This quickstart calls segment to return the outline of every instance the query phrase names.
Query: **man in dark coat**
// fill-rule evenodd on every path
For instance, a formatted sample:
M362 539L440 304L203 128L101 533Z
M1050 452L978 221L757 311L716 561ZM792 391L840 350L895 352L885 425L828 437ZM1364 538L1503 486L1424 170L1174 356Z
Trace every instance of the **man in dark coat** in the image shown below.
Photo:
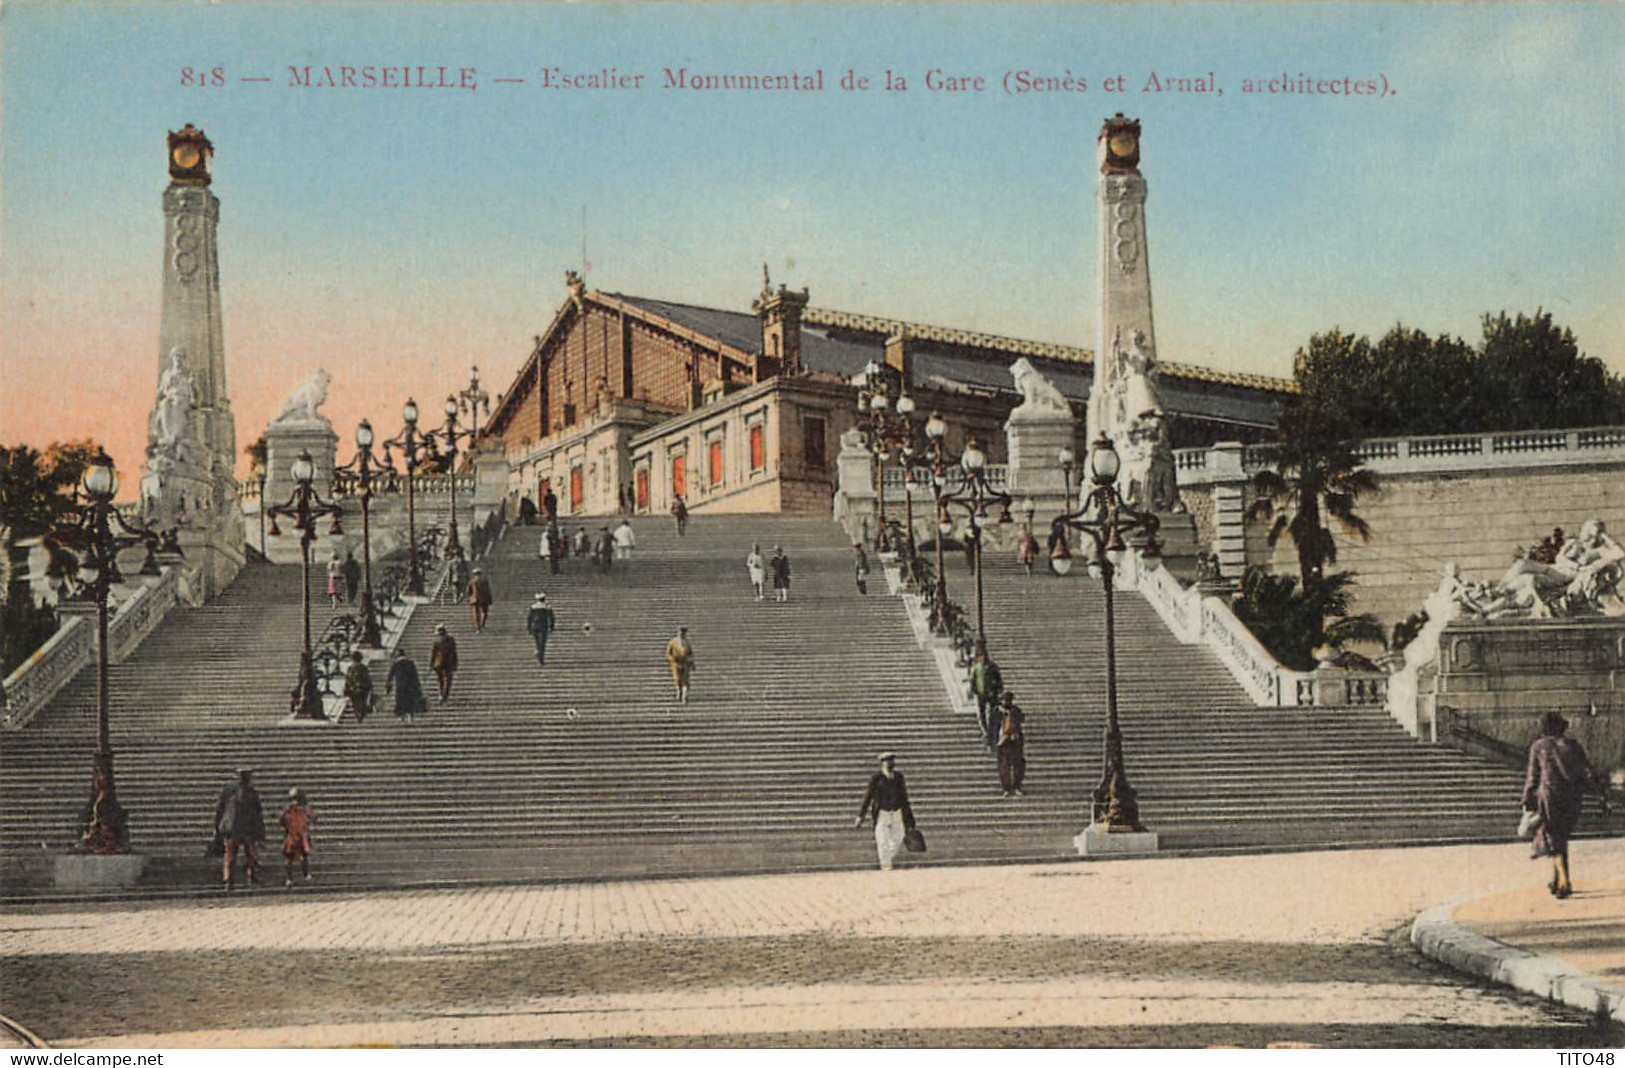
M971 689L977 700L978 723L983 735L985 745L991 748L996 745L1000 727L998 708L1003 687L1002 674L997 664L992 661L984 645L978 641L971 676Z
M352 551L347 550L345 559L341 566L346 586L348 603L354 604L361 587L363 575L361 564L356 560Z
M394 693L394 714L405 719L410 723L414 717L427 712L427 703L415 663L408 657L403 649L396 648L386 683L386 694Z
M996 745L998 758L998 768L1003 797L1024 796L1022 787L1026 769L1024 750L1024 712L1014 703L1012 691L1005 690L1002 695L1000 707L1000 726Z
M685 534L688 512L683 497L679 496L674 499L671 510L676 526L677 532L680 537Z
M543 501L543 512L549 520L556 520L558 512L558 503L557 496L550 487L544 496Z
M239 767L237 782L224 790L218 799L215 817L216 830L224 844L223 883L228 891L233 888L235 860L239 850L243 853L245 871L251 884L258 884L255 845L266 838L262 805L251 779L252 769Z
M607 574L611 572L614 552L614 540L608 526L601 528L601 532L595 542L594 553L598 569L603 573Z
M1604 791L1579 741L1566 736L1567 720L1557 711L1548 711L1543 718L1542 736L1530 746L1525 787L1522 802L1525 811L1538 812L1540 819L1534 838L1534 857L1549 856L1553 858L1554 876L1549 888L1556 898L1568 898L1572 893L1567 844L1577 825L1585 791L1592 789Z
M903 846L906 833L915 827L915 820L909 801L903 774L895 770L895 755L890 752L879 754L880 770L870 779L855 826L861 827L872 810L874 817L874 833L881 870L892 870L894 859Z
M778 601L783 602L787 601L790 588L790 562L780 546L774 546L774 555L769 562L769 569L772 580L772 585L776 593Z
M537 507L528 494L520 499L518 510L520 525L531 526L535 525L537 518Z
M432 648L431 657L431 667L437 678L440 703L444 704L449 699L454 675L458 667L458 657L456 643L443 624L437 624L435 628L437 636Z
M538 664L545 666L546 647L550 635L555 628L556 620L554 610L548 605L545 593L535 594L535 600L527 615L527 632L533 636Z
M855 560L855 572L857 589L861 595L867 595L867 585L870 569L868 560L862 545L854 542L853 548Z
M474 629L477 633L483 631L493 599L489 581L480 568L474 568L467 587L467 595L470 606Z
M347 669L343 691L353 710L358 724L364 721L367 715L372 711L373 697L373 681L369 670L364 661L361 653L357 651L351 653L351 663Z

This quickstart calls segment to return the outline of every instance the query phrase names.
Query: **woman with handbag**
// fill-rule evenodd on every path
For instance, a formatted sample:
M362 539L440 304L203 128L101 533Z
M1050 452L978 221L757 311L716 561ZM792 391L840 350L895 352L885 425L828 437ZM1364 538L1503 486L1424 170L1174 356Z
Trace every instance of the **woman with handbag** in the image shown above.
M1538 813L1538 823L1534 826L1533 857L1549 856L1553 859L1554 875L1549 887L1554 896L1562 900L1573 893L1568 853L1568 842L1577 825L1586 789L1603 789L1580 742L1566 736L1567 720L1558 712L1549 710L1542 719L1542 736L1530 746L1526 781L1522 802L1525 813Z

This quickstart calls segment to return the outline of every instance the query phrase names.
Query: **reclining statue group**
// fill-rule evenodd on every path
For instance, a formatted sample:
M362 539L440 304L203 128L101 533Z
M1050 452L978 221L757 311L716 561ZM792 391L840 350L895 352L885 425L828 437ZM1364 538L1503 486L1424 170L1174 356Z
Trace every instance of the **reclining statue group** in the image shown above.
M1625 567L1625 551L1608 533L1600 518L1586 521L1575 538L1565 540L1561 528L1533 547L1516 546L1510 566L1496 583L1463 580L1454 561L1445 565L1445 584L1458 604L1483 619L1531 618L1540 619L1601 614L1611 616L1625 615L1625 597L1621 588L1622 571Z

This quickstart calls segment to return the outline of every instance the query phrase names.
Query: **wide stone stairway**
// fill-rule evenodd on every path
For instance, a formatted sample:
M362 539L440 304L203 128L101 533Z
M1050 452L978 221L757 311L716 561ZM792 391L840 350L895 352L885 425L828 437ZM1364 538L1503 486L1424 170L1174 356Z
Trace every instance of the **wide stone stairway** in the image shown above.
M1128 774L1141 799L1142 821L1162 835L1162 847L1320 846L1507 838L1515 831L1523 779L1520 771L1441 747L1419 745L1380 707L1258 708L1209 649L1178 644L1145 599L1130 591L1114 596L1119 710ZM1045 797L1079 780L1098 782L1106 714L1103 588L1081 565L1063 579L1039 566L1029 578L1009 554L988 554L984 575L986 640L1025 713L1030 792ZM950 558L948 569L956 600L973 604L971 577L961 558ZM1593 810L1586 823L1595 830L1600 818Z
M575 557L554 577L536 555L537 528L513 528L483 561L497 598L485 633L473 634L467 607L444 600L418 607L402 640L432 697L429 715L409 724L390 715L378 664L379 714L334 726L280 726L297 662L299 570L257 564L211 607L174 613L127 663L113 667L112 725L121 796L151 883L200 884L219 877L204 860L216 795L238 765L254 766L270 829L263 856L280 883L275 819L292 785L304 787L318 812L315 869L322 885L771 870L873 864L872 836L851 826L877 751L896 750L934 862L1069 855L1099 773L1103 708L1100 590L1081 575L1025 577L1004 559L988 560L989 640L1028 715L1028 797L1004 800L971 718L950 713L931 659L915 646L900 599L887 596L877 567L867 598L854 589L850 544L829 520L762 516L695 517L681 539L668 518L637 519L635 557L604 575ZM1506 837L1517 815L1516 773L1412 742L1379 711L1254 709L1209 653L1177 645L1137 595L1118 598L1120 686L1129 765L1148 823L1171 849ZM44 885L44 858L69 846L90 782L95 679L87 670L29 728L0 737L0 842L8 890ZM752 542L786 548L795 576L789 602L755 601L742 564ZM435 623L446 623L459 643L462 665L449 703L435 704L428 655ZM689 704L675 704L662 649L681 623L688 625L698 661ZM560 618L545 668L537 665L524 617L536 590L546 591ZM948 562L954 598L969 603L972 587L960 558Z

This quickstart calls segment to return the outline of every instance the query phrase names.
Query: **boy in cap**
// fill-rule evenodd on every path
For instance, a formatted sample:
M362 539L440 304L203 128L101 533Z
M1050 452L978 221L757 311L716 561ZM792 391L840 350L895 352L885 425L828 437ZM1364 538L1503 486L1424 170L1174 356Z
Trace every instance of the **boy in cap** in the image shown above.
M910 806L903 775L895 770L895 755L890 752L879 754L880 770L870 779L855 826L860 827L872 809L874 816L874 832L880 869L892 871L894 859L903 846L906 833L914 828L915 820Z

